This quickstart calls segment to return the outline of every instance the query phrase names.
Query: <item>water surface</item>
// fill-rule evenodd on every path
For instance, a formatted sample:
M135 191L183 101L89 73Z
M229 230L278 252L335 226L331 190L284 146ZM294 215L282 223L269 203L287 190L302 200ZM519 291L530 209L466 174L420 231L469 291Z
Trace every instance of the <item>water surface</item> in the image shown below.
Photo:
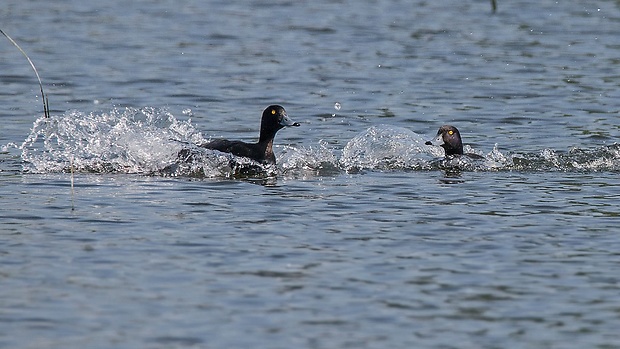
M0 203L0 346L10 348L238 348L242 347L297 348L613 348L619 346L619 244L616 234L619 224L618 72L620 3L616 2L500 1L494 15L488 1L413 1L382 0L370 2L183 2L147 0L128 3L9 1L0 11L3 29L25 49L39 69L53 111L50 120L43 120L37 81L23 56L7 42L0 44ZM278 165L266 178L235 178L228 155L202 150L200 163L169 170L179 150L213 138L257 139L261 110L273 103L282 104L301 127L280 130L275 140ZM423 145L447 122L460 128L467 150L485 156L484 161L443 161L441 149Z

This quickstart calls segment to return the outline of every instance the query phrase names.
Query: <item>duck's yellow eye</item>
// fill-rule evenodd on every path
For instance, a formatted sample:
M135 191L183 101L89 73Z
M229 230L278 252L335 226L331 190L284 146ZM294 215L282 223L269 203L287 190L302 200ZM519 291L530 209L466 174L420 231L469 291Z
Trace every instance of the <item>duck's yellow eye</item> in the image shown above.
M449 135L453 135L454 131L453 130L449 130L448 133Z
M271 111L272 115L275 115L276 114L276 110L272 109Z

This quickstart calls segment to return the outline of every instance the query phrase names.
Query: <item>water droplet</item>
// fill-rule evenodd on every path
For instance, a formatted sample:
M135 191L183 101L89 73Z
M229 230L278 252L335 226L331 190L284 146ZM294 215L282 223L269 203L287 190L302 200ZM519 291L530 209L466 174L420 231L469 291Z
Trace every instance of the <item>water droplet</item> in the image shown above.
M189 108L187 108L183 110L182 113L187 116L191 116L189 117L193 116L192 110Z
M341 104L338 102L337 101L334 105L334 107L338 112L341 108Z

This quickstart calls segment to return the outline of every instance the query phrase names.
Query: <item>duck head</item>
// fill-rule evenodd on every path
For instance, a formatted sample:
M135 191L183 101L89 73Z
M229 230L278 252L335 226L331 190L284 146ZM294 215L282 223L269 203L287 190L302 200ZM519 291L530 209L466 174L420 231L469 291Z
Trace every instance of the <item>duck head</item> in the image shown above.
M431 145L440 146L444 148L446 156L451 155L463 155L463 146L460 134L457 128L453 126L449 125L442 125L439 129L435 138L432 140L425 143L427 145Z

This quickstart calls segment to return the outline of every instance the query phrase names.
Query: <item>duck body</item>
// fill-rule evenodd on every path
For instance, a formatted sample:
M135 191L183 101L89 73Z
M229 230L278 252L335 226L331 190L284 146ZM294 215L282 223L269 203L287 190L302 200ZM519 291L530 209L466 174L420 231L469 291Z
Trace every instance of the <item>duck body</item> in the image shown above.
M227 153L230 153L234 155L251 159L264 164L276 164L276 159L273 150L273 142L267 143L249 143L241 141L233 141L225 139L218 139L201 145L201 147Z
M235 141L224 139L219 139L200 145L200 147L216 150L234 155L251 159L265 165L276 164L276 159L273 150L273 143L276 133L281 129L288 126L300 127L300 124L292 121L288 116L284 108L278 105L271 105L264 110L262 114L259 141L256 143L249 143L241 141Z

